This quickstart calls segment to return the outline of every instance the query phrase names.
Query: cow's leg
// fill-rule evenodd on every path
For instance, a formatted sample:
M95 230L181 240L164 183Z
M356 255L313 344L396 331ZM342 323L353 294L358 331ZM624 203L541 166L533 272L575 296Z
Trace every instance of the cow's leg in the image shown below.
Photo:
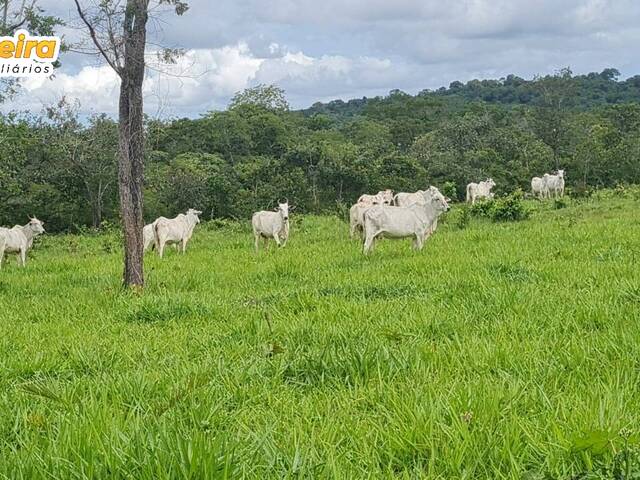
M0 269L2 268L2 264L4 257L4 253L5 247L4 245L0 245Z
M26 267L26 248L22 248L24 249L20 249L20 251L18 255L18 262L20 266L20 263L22 267Z
M160 258L163 258L163 256L165 245L165 240L160 238L158 241L158 253Z
M369 232L365 232L365 237L363 249L363 252L365 255L369 253L373 250L373 246L375 241L375 235L371 235Z
M418 232L416 235L415 244L416 250L420 251L423 247L425 238L427 235L428 230L427 230L423 233Z
M254 232L254 243L255 251L258 252L259 250L259 246L260 236L258 233Z
M182 253L185 254L186 250L187 240L188 239L184 238L181 241Z

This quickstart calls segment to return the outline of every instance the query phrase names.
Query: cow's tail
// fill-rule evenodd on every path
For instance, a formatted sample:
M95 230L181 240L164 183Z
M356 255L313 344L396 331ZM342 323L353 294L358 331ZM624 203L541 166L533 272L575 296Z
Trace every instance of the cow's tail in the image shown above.
M468 185L467 184L466 191L466 202L469 202L471 198L470 187L472 186Z

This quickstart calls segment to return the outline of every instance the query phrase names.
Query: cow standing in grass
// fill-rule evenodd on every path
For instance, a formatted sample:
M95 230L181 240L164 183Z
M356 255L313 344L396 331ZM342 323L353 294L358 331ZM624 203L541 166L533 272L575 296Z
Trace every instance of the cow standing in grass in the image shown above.
M273 238L276 243L279 247L284 247L287 242L289 234L289 212L290 208L286 199L284 202L279 202L275 211L260 211L253 214L252 219L252 224L255 242L255 247L256 253L259 249L259 244L260 238L264 238L265 246L267 248L269 238Z
M374 204L355 203L350 209L349 215L350 217L350 238L354 239L353 238L358 230L363 235L364 225L364 212Z
M149 248L153 248L155 245L155 225L158 219L150 224L145 225L143 229L143 251L147 251ZM159 218L164 218L163 216Z
M6 253L16 253L19 265L26 266L26 256L28 251L32 246L34 238L39 235L45 232L44 227L44 223L33 216L28 224L21 226L15 226L10 229L4 228L0 228L0 267Z
M399 192L394 198L394 205L401 207L409 207L413 205L425 205L430 199L438 195L442 195L438 188L434 186L430 186L426 191L420 190L413 193ZM434 233L437 228L437 223L438 219L436 218L433 222L427 234L427 237ZM444 197L447 203L451 201L451 199Z
M542 199L547 198L548 194L546 183L546 174L543 178L537 177L533 177L531 181L531 191L533 196L537 198Z
M564 170L558 170L555 175L545 174L545 181L547 196L550 198L553 193L554 198L563 197L564 195L565 184L564 175Z
M176 217L172 219L161 217L153 223L155 235L154 236L155 245L159 255L162 259L164 250L166 244L179 243L183 254L185 253L187 244L192 236L195 226L200 223L199 216L202 212L198 210L189 209L186 214L180 214Z
M491 199L495 196L490 190L496 185L492 178L488 178L487 180L476 183L473 182L468 184L466 190L466 201L471 203L472 205L476 203L474 202L479 199Z
M413 246L416 250L421 250L435 220L449 208L446 200L441 193L430 195L423 193L424 204L415 204L409 207L385 206L379 205L369 208L364 214L365 229L364 254L370 253L373 249L376 238L414 238Z
M354 237L356 231L360 231L362 236L364 229L364 212L373 205L392 205L394 201L393 191L388 189L383 191L380 191L375 195L364 194L360 196L356 204L353 205L350 209L350 238Z

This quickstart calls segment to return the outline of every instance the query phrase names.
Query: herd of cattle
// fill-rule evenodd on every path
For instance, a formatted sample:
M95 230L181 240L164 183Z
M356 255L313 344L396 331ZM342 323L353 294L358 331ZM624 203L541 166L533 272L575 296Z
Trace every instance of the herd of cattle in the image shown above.
M413 193L401 192L394 195L393 190L383 190L374 195L363 194L350 209L350 238L359 232L363 243L363 250L366 255L372 251L376 240L384 238L413 238L414 249L421 250L425 242L436 230L439 217L449 209L449 200L436 187L431 186L426 190L419 190ZM160 217L153 222L144 226L143 233L144 251L154 247L162 259L166 244L175 244L184 253L202 212L190 208L185 214L180 214L172 219ZM285 247L289 236L289 212L294 210L285 199L279 203L275 211L260 211L253 214L252 221L255 249L259 250L260 239L264 239L265 248L271 238L279 247ZM45 232L43 222L34 217L25 226L17 225L10 229L0 227L0 269L6 253L17 254L19 265L26 266L26 254L32 246L35 237ZM531 179L531 194L541 199L564 196L564 170L559 170L554 174L548 174ZM476 183L468 183L466 190L466 202L473 204L480 199L490 199L494 197L492 190L496 185L492 178Z

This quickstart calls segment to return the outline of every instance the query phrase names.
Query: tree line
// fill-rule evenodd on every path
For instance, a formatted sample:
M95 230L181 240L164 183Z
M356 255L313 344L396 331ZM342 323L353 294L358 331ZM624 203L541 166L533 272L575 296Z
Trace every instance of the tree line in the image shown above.
M280 87L261 85L238 93L225 111L208 112L196 119L144 120L145 149L144 216L148 221L161 215L172 216L191 207L204 211L204 218L248 218L253 211L273 206L279 197L286 197L304 213L343 212L362 193L388 188L398 191L414 191L432 184L440 187L452 198L462 199L466 183L492 177L497 183L496 193L502 194L521 188L528 191L530 178L562 167L567 173L567 185L576 195L587 194L591 189L640 182L640 83L632 79L618 81L616 70L608 69L599 74L574 76L568 69L526 82L526 94L513 95L514 80L455 83L448 89L409 95L396 89L383 97L358 101L356 111L346 102L315 105L309 109L292 112ZM13 225L33 214L47 221L48 230L61 231L119 221L117 175L118 123L104 114L81 120L78 106L63 100L38 115L17 113L0 116L0 225ZM469 92L484 88L494 93L473 96ZM610 93L624 91L622 98Z

